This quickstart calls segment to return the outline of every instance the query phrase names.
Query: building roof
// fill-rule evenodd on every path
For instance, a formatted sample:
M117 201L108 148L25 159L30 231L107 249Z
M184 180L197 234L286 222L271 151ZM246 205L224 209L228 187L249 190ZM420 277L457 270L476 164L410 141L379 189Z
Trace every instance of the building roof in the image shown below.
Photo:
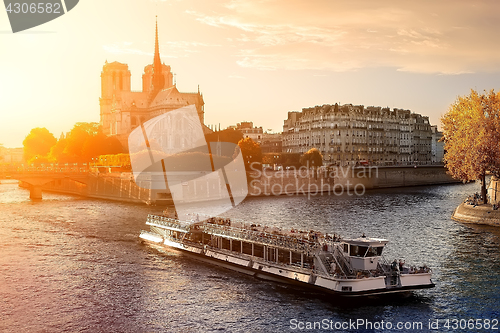
M177 90L176 86L173 86L166 89L159 91L149 106L152 107L156 107L164 105L169 105L169 107L176 106L180 107L188 105L193 104L201 97L198 93L182 93Z

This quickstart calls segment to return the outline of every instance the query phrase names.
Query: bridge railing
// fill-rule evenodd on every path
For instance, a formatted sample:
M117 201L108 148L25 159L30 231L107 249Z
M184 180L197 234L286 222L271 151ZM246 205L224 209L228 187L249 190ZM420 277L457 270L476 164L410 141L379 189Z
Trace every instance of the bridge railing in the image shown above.
M47 163L34 164L28 165L21 164L21 165L5 167L0 165L0 175L7 175L17 173L86 173L93 172L98 173L102 172L107 173L111 173L116 171L123 172L123 167L114 165L97 165L94 163Z
M89 163L52 163L50 164L43 164L21 165L16 167L4 168L0 168L0 173L6 173L4 174L15 173L33 173L50 172L73 173L78 173L80 172L85 173L89 172L92 167Z

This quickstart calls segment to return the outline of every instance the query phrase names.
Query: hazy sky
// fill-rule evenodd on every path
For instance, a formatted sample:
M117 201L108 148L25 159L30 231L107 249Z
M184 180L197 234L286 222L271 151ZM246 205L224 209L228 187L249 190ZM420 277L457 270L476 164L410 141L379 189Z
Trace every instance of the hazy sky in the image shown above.
M100 74L105 61L120 61L130 66L133 91L142 89L141 77L145 66L153 62L155 14L158 18L161 58L176 75L178 90L186 92L195 92L199 84L205 100L206 124L219 124L223 127L247 120L266 129L281 131L288 112L316 105L346 103L403 108L429 116L432 124L439 124L439 118L458 95L468 94L470 89L500 89L500 46L498 42L500 1L455 0L451 1L267 0L168 0L162 1L140 0L81 0L75 8L60 18L23 32L12 34L5 10L0 11L0 143L8 147L19 147L32 127L47 127L56 137L70 130L76 121L99 121Z

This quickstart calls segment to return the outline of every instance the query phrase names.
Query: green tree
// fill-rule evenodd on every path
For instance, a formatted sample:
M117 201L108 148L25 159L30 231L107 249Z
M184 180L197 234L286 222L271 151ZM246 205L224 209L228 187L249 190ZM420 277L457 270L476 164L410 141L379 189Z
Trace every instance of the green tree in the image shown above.
M315 178L317 179L317 168L323 165L323 157L319 150L316 148L311 148L310 150L305 153L301 156L300 161L302 165L308 167L306 168L311 168L314 170Z
M49 155L49 159L51 162L66 163L71 162L70 158L65 151L67 144L67 139L65 139L62 135L61 137L57 142L51 149Z
M248 173L252 166L254 169L260 169L262 161L262 154L261 149L258 143L257 143L249 137L239 140L238 144L241 151L243 158L245 162L245 167Z
M283 164L282 153L264 153L262 156L262 162L263 164L267 164L271 166L277 165L281 165Z
M497 177L500 177L500 96L492 90L484 94L479 95L474 89L470 94L464 97L458 97L441 119L444 134L445 152L444 160L449 172L453 177L465 181L482 180L481 193L485 203L487 203L485 178L487 170Z
M71 131L65 136L61 135L60 139L56 140L54 136L44 128L37 128L33 129L23 142L25 158L29 163L36 163L57 162L61 163L76 162L88 162L94 159L101 155L112 154L122 154L124 150L119 140L115 137L108 137L103 134L98 123L88 123L80 122L75 124Z
M300 158L301 160L301 154L297 153L282 153L281 156L282 163L284 168L291 167L298 169L301 165Z
M96 133L98 134L93 135L89 135L85 140L81 149L81 156L87 161L88 161L99 156L107 153L104 143L107 137L101 132Z
M81 122L76 124L68 134L64 142L61 142L61 146L65 144L65 147L61 154L60 146L58 148L59 156L63 158L67 159L71 162L89 162L92 158L96 158L101 155L114 154L118 154L123 153L123 148L117 137L108 137L104 134L102 132L98 123L85 123Z
M92 140L89 138L96 136L99 132L99 128L98 123L84 123L80 122L75 124L72 130L68 134L66 138L66 147L64 153L74 162L84 162L88 160L88 156L84 156L84 146L88 140ZM90 153L90 149L88 147L86 153ZM98 154L94 156L98 156Z
M205 137L207 142L229 142L237 144L242 138L243 140L243 136L241 132L230 128L231 129L226 129L221 131L217 131L212 133L206 134Z
M30 132L26 137L23 142L24 158L29 162L27 163L32 163L36 160L47 160L50 150L55 145L57 141L53 134L49 132L46 128L33 128Z
M105 153L108 154L120 154L125 153L125 150L120 142L116 137L112 136L111 137L107 137L104 142L105 149Z

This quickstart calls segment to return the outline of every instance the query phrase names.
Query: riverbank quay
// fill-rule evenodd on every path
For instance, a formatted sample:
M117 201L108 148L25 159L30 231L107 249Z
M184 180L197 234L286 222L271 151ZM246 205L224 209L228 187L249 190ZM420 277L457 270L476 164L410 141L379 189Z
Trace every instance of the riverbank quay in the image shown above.
M460 181L452 178L447 172L446 168L442 166L396 166L380 167L376 166L356 167L339 167L321 168L317 171L301 168L290 170L265 170L253 172L250 177L249 190L249 196L293 195L304 194L302 195L332 194L339 195L348 194L363 195L366 190L415 186L460 183Z
M457 207L453 213L451 218L457 222L478 224L482 224L494 226L500 226L500 210L498 209L495 210L493 204L488 204L474 205L464 202Z
M344 167L321 169L316 172L305 168L278 171L264 170L251 174L249 178L248 191L248 196L256 196L304 195L308 196L323 195L363 195L366 190L388 188L459 183L449 175L443 166L416 166L380 167L370 166L368 167ZM85 180L76 181L69 178L58 179L43 186L43 191L78 195L91 198L113 200L117 201L165 205L174 204L169 189L151 189L151 181L144 181L139 184L135 182L132 173L108 172L110 173L89 173ZM175 199L187 202L217 200L226 197L226 184L218 177L199 177L188 183L183 183L182 197Z

